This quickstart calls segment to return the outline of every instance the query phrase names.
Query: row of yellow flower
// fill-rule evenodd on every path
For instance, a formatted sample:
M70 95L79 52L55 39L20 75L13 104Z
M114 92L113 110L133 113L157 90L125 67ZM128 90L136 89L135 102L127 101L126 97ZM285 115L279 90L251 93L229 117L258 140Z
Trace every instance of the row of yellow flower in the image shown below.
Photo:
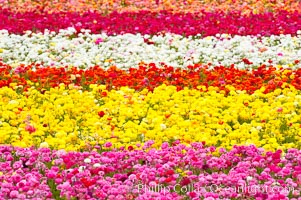
M87 144L94 146L110 142L116 147L140 144L148 140L154 140L157 148L165 141L179 140L184 143L204 141L209 145L215 145L229 148L236 144L254 144L268 150L293 148L300 148L301 144L300 114L301 110L301 94L291 86L282 89L278 89L271 93L263 94L264 87L250 95L242 91L237 91L231 86L227 86L231 91L227 97L216 88L210 87L208 92L187 89L177 92L176 87L163 85L157 88L152 93L145 90L138 92L125 87L118 90L106 91L105 86L91 85L92 91L83 91L71 85L67 86L61 84L59 88L53 88L43 94L32 86L29 91L20 93L17 89L12 89L5 87L0 89L0 144L10 144L23 147L34 146L48 146L55 149L78 150L87 148Z

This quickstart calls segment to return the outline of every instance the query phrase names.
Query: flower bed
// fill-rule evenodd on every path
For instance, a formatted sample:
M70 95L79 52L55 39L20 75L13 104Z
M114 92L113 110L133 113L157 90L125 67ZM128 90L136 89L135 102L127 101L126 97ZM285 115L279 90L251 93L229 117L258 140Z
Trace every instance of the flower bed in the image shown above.
M44 12L51 13L59 11L76 12L84 12L93 10L95 12L105 13L105 14L116 11L121 12L136 12L140 10L145 10L159 12L157 11L166 10L171 11L175 13L180 12L199 12L200 10L204 10L212 12L227 11L227 12L241 10L244 14L270 12L275 12L285 10L291 12L300 11L300 2L292 0L279 1L269 0L260 1L248 0L235 0L227 1L205 0L200 1L186 0L181 1L175 0L153 0L149 1L139 0L98 0L88 1L80 0L76 1L64 0L57 1L49 0L43 0L39 1L27 0L20 1L14 0L3 0L2 8L17 12L28 12L32 11L37 12Z
M119 90L106 90L106 86L89 85L90 91L82 91L71 85L65 87L63 83L58 87L40 91L35 89L36 83L32 83L32 87L23 92L15 85L16 90L4 87L0 89L0 94L2 98L2 115L0 129L2 143L25 147L46 144L55 149L79 150L88 145L102 144L107 140L119 147L132 145L150 140L155 140L155 146L159 146L164 142L171 142L177 140L187 144L194 142L206 141L208 145L221 146L228 149L235 144L255 144L268 150L295 148L300 148L300 131L301 123L299 115L300 109L300 92L286 84L272 92L264 94L264 87L250 95L245 92L236 90L230 84L224 87L229 90L227 95L216 87L197 86L206 92L185 88L177 92L177 87L164 85L154 88L153 92L148 92L147 88L139 92L122 86Z
M25 149L2 146L0 149L3 161L0 166L1 173L0 180L5 181L1 186L1 198L23 199L27 198L36 199L40 198L93 199L181 199L185 198L194 199L200 198L213 199L219 198L228 199L252 198L263 199L283 199L287 196L291 198L299 197L301 172L300 161L301 151L296 149L290 149L285 155L280 151L264 153L264 149L259 149L254 146L248 146L234 147L230 152L223 149L218 150L206 147L201 143L194 143L189 147L177 144L170 146L166 143L162 144L161 150L151 149L152 142L147 142L142 150L132 151L109 151L110 145L105 149L98 147L93 151L80 153L60 151L53 151L47 148L36 149Z
M285 88L288 84L293 85L295 89L300 90L301 77L301 69L294 70L284 68L280 66L275 67L272 65L263 65L253 70L240 70L235 68L233 63L230 67L218 66L196 64L188 66L187 69L175 68L162 63L158 67L153 63L141 63L136 67L130 68L127 70L122 70L112 66L106 70L99 66L95 66L84 70L74 67L67 66L63 67L47 67L40 64L25 65L21 65L15 68L9 65L0 62L0 74L3 78L0 82L0 87L9 87L20 92L26 91L33 86L38 90L42 92L58 86L62 83L67 86L72 85L84 90L90 90L89 85L94 84L101 85L105 85L107 90L115 89L119 89L125 85L138 91L145 89L152 91L157 87L163 84L176 86L178 92L186 87L190 89L196 89L204 91L208 91L208 87L218 87L218 90L222 90L227 95L230 91L227 85L233 87L238 90L244 91L250 94L264 87L263 93L267 93L273 91L278 88ZM299 60L295 60L295 65L299 64Z
M125 35L109 36L106 34L91 34L88 30L84 30L77 37L75 29L70 28L67 30L62 30L57 34L48 31L43 34L28 33L24 35L20 35L10 34L6 31L2 31L0 43L0 54L2 62L16 66L21 63L26 65L34 63L57 67L69 65L85 69L97 64L105 69L113 65L119 68L126 70L137 65L142 62L159 64L163 62L167 65L179 68L185 68L189 65L202 63L206 64L210 63L214 66L218 65L229 66L233 63L237 69L252 69L258 67L263 64L268 65L280 65L285 68L300 68L299 60L301 55L301 30L299 35L293 37L290 35L273 35L269 37L231 36L227 34L217 35L216 37L210 36L203 38L201 36L189 37L185 37L173 34L157 35L159 36L124 34Z
M287 11L283 10L276 13L268 12L265 13L251 14L247 16L242 15L241 11L234 11L227 13L222 11L218 12L210 12L204 11L192 13L177 13L173 14L167 11L154 12L146 11L140 11L136 13L128 12L120 13L114 12L108 15L104 15L96 12L76 13L70 12L46 13L44 12L41 14L35 12L17 13L11 12L7 10L0 10L0 30L5 29L12 33L23 34L25 31L42 32L46 29L57 32L61 29L65 29L73 26L79 33L81 29L90 29L92 33L96 34L104 32L110 35L129 33L136 34L148 34L153 35L162 32L168 32L188 36L193 35L212 36L225 33L235 35L260 35L264 36L284 34L290 34L295 35L301 26L300 12L295 12L291 13Z

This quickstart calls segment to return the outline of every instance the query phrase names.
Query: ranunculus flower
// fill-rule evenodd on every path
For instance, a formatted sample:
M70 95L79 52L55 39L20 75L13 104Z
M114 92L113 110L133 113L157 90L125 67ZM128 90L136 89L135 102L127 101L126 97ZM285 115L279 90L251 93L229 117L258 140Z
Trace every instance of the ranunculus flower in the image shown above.
M98 114L99 117L103 117L105 114L105 112L103 111L99 111Z
M111 142L106 142L104 145L104 147L109 148L113 145L112 144Z
M36 131L36 128L34 126L30 125L26 125L25 130L29 132L30 133L32 133Z
M95 42L96 45L99 45L102 41L103 43L103 39L101 38L97 38Z

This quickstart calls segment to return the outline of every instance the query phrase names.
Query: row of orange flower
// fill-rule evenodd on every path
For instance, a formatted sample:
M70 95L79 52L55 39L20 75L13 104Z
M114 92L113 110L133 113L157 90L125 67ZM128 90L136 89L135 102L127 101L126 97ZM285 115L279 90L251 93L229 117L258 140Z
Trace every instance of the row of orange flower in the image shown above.
M198 88L198 86L213 86L218 87L222 90L227 91L226 85L232 85L238 90L245 90L250 94L264 86L266 94L278 88L282 87L283 83L289 83L297 89L301 89L301 69L293 70L289 69L285 69L280 66L269 66L263 65L252 71L236 69L234 65L228 66L215 66L213 69L210 63L206 65L196 64L185 69L176 68L168 66L163 63L159 67L152 63L148 64L144 63L140 63L138 67L131 68L127 71L119 69L112 65L107 71L103 69L99 66L95 66L86 70L79 69L75 67L63 67L59 68L51 67L43 67L38 64L28 65L29 66L22 65L14 69L10 66L0 62L0 87L9 86L17 87L22 90L26 90L34 84L37 89L44 90L48 88L55 87L62 83L67 85L72 84L80 86L84 89L88 89L90 84L99 84L106 85L108 89L117 89L123 86L128 86L137 90L141 90L145 88L151 91L156 87L162 84L171 85L175 85L179 91L185 87L192 88ZM299 62L297 59L295 62Z
M154 11L163 10L167 10L175 12L197 12L201 9L208 11L225 11L242 10L245 14L263 12L283 10L292 11L301 11L300 1L290 0L281 1L273 0L226 0L222 1L214 0L204 0L200 1L186 0L152 0L148 1L142 0L92 0L88 1L84 0L61 0L57 1L51 0L41 0L37 1L31 0L2 0L2 7L17 12L26 12L30 11L41 12L46 12L50 13L59 11L80 12L95 10L99 12L111 12L113 11L124 12L128 11L133 12L141 10L140 9Z

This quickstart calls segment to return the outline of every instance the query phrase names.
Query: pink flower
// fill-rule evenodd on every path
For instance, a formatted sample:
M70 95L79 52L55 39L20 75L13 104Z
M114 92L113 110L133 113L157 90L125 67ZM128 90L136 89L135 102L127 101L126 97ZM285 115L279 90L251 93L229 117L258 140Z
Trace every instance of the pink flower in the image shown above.
M19 193L18 191L14 190L10 192L10 197L13 198L17 198Z
M109 148L113 145L112 144L111 142L106 142L104 145L104 147Z
M225 80L222 78L220 78L219 81L220 84L222 85L226 84Z
M105 41L101 38L97 38L95 42L96 45L99 45L101 42Z
M14 72L17 74L24 73L25 72L25 68L23 67L19 67L15 68Z
M149 83L149 82L148 78L144 78L142 82L144 85L148 85Z
M212 146L209 148L210 152L215 152L216 148L213 146Z
M31 125L27 125L25 129L27 131L31 134L32 133L36 131L36 128L35 127Z
M169 146L170 145L166 142L164 142L161 146L162 149L167 149Z
M244 27L240 27L238 30L239 35L240 34L243 34L245 32L246 28Z
M52 171L50 171L47 173L46 174L47 177L51 179L54 179L55 178L57 173L51 170Z

